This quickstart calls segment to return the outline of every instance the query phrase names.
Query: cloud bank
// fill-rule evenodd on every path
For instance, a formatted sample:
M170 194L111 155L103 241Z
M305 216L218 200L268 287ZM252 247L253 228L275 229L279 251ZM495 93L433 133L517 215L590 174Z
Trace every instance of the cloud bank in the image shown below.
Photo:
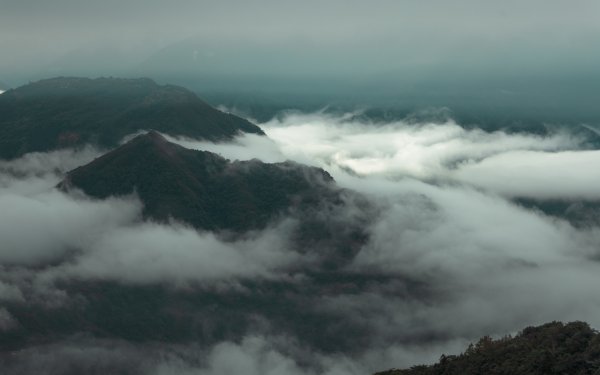
M291 113L260 125L279 147L268 158L275 159L283 157L325 168L343 186L366 194L383 208L383 215L369 227L370 240L356 257L351 267L359 270L409 276L428 285L433 301L412 301L371 292L326 298L326 305L337 311L364 311L358 316L369 316L362 323L369 324L383 336L394 326L393 334L415 331L417 336L428 336L433 330L439 336L472 337L484 331L499 334L517 329L524 324L534 324L552 320L586 320L597 326L600 305L593 287L599 265L596 261L600 239L600 229L592 222L585 228L575 228L563 217L549 216L541 211L521 206L514 198L530 198L540 202L560 200L588 206L600 199L598 187L600 175L593 166L600 162L600 154L587 146L590 140L572 129L558 128L543 135L526 133L488 132L478 129L466 129L451 121L440 124L399 122L384 124L359 122L354 114L334 115L321 112L312 114ZM241 136L237 142L252 150L253 144ZM227 152L225 147L212 150Z
M239 372L277 374L362 374L393 367L404 367L437 359L441 353L456 353L480 336L512 333L526 326L554 320L584 320L600 328L600 300L595 287L600 280L600 227L593 221L582 227L573 226L566 218L521 204L516 198L529 198L542 202L558 199L590 207L600 196L594 188L600 177L594 167L600 155L580 133L565 129L538 134L466 129L451 120L440 124L401 121L383 124L365 123L352 114L338 116L321 112L310 114L286 114L260 125L270 138L244 135L229 143L210 143L169 137L185 147L213 151L233 160L259 159L270 163L289 159L327 169L342 187L358 192L369 205L348 198L343 209L321 212L323 222L359 223L369 234L352 258L335 269L323 271L315 267L315 257L292 246L298 222L290 218L235 239L194 230L179 223L142 222L140 203L134 196L97 201L78 194L66 194L52 189L65 171L94 157L98 152L90 151L31 155L0 166L0 237L4 238L0 248L0 329L11 333L23 323L22 306L85 306L93 303L68 283L102 282L136 288L163 286L177 301L203 301L192 312L200 317L205 332L222 325L232 330L204 341L197 337L184 342L144 343L135 349L122 337L107 341L76 336L46 345L21 348L2 362L8 373L25 373L34 368L51 373L61 364L51 359L58 358L90 371L126 366L113 345L132 358L130 372L165 374L177 373L222 374ZM187 305L181 303L169 319L185 321ZM211 301L221 301L214 316L210 311ZM98 365L90 369L92 356Z

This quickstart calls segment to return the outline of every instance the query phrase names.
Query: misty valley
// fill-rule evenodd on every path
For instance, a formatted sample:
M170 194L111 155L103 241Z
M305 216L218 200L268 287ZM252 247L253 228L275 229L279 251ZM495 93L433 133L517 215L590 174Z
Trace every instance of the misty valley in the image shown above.
M456 374L596 374L600 366L600 298L597 287L600 280L600 128L587 124L522 123L508 128L502 121L481 126L455 118L449 110L429 109L412 113L334 106L309 111L273 108L273 115L257 121L252 112L222 105L217 110L188 89L147 79L56 77L5 90L0 96L0 365L3 374Z

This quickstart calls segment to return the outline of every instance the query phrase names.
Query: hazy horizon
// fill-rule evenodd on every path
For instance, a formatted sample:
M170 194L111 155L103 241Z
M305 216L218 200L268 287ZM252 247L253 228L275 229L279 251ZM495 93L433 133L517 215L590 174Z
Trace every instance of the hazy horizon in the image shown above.
M58 76L88 76L149 77L163 83L180 84L202 94L239 94L250 96L317 98L323 103L339 100L357 103L385 103L403 101L415 106L446 106L501 107L532 110L559 108L567 115L597 118L596 103L600 97L600 78L596 67L600 65L600 3L593 1L507 1L498 3L467 0L448 2L436 0L420 2L383 0L373 3L334 0L322 2L261 1L249 3L242 1L111 1L99 3L88 1L62 0L51 2L2 0L0 16L0 85L15 87L31 81Z

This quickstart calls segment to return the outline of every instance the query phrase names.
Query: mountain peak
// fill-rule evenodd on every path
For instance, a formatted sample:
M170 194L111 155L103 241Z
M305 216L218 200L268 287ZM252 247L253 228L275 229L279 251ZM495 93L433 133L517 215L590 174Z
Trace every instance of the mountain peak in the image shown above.
M155 130L150 130L145 134L141 135L141 137L149 138L150 139L154 142L163 143L168 143L168 142L160 133Z
M69 172L59 188L67 190L75 186L90 196L103 199L112 196L120 196L136 193L144 205L144 216L161 221L173 218L200 229L244 231L263 227L290 208L313 205L336 190L331 176L321 169L289 162L268 164L256 160L231 162L211 152L191 150L169 142L158 131L150 131L134 138L125 144L86 165Z
M145 143L152 144L156 146L161 146L170 145L175 146L175 144L171 143L159 132L155 130L150 130L146 132L138 135L133 138L128 142L126 144L132 145L138 143Z
M125 149L141 147L151 147L155 149L159 154L172 155L176 154L176 149L182 147L170 142L161 134L155 130L151 130L143 134L138 135L125 144L124 150Z

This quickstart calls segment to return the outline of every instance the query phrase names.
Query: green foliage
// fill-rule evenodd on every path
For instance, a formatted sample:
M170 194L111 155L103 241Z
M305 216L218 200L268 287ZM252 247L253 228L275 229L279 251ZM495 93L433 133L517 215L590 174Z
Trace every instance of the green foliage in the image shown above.
M484 336L475 345L471 344L462 355L454 356L447 356L443 355L438 363L430 366L419 365L406 370L390 370L376 375L433 375L518 374L529 375L566 374L571 375L598 374L600 370L600 334L581 321L564 324L559 322L552 322L536 327L528 327L513 338L506 336L498 340L494 340L488 336Z

